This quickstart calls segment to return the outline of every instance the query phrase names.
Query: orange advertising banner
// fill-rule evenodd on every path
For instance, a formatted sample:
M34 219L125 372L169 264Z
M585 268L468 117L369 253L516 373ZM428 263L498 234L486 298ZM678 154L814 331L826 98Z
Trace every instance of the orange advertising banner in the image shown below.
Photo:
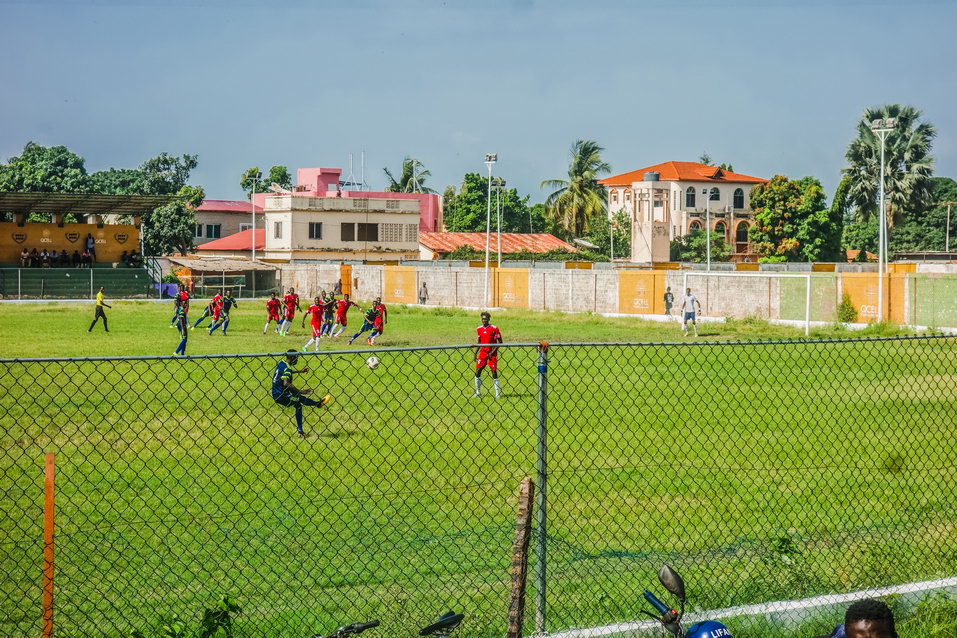
M416 303L416 268L412 266L384 266L384 302L411 304Z
M493 271L495 306L513 308L528 308L529 302L529 270L522 268L498 268Z
M878 300L879 296L878 274L874 273L841 273L842 294L847 293L850 297L852 303L858 314L857 322L864 323L878 322L879 306ZM886 312L889 296L888 292L885 288L885 296L884 303Z
M99 228L96 224L65 224L61 227L53 223L35 223L27 222L22 227L13 222L1 222L0 227L0 262L15 263L19 261L21 251L25 248L29 251L36 249L39 253L43 250L59 252L64 249L70 256L75 251L84 252L88 234L94 241L95 254L97 263L119 262L124 251L139 250L140 231L132 225L106 224Z
M646 314L664 314L664 303L663 299L664 291L665 273L661 271L623 271L618 271L618 294L619 298L618 309L619 313Z

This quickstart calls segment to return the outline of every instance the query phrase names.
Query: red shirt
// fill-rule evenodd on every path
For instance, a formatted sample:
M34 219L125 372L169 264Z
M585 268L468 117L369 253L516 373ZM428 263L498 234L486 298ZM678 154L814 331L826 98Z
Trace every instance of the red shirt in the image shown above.
M307 309L307 313L311 313L311 321L312 325L317 327L321 325L321 319L322 307L318 305L313 304Z
M283 302L285 306L287 311L294 311L298 304L299 296L295 294L288 294L283 297Z
M501 333L497 327L491 324L487 326L479 326L477 329L478 339L478 343L483 344L490 344L499 343L501 340Z
M278 314L280 306L280 300L276 299L270 298L266 303L267 312L271 315Z
M217 294L212 298L211 302L214 311L220 310L222 306L222 300L221 296Z
M345 317L349 308L355 306L357 307L357 304L351 301L347 301L343 299L336 302L336 313L338 317Z

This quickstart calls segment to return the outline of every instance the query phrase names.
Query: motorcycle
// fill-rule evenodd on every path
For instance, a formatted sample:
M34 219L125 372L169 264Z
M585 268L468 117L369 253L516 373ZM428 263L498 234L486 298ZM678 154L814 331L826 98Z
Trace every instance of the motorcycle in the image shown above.
M670 608L666 605L649 590L645 590L643 594L646 601L654 608L656 614L641 608L640 612L660 623L664 631L678 637L685 638L733 638L729 629L720 622L709 620L697 622L684 631L681 622L684 615L686 598L685 587L683 580L679 574L665 563L658 572L658 579L662 586L679 601L679 609Z

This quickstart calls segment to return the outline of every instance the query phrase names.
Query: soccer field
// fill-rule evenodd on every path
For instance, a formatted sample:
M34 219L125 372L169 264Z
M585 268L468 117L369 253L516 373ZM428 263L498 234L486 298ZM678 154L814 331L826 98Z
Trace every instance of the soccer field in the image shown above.
M471 348L378 352L382 365L374 372L365 367L366 347L343 353L341 341L332 353L306 356L302 384L335 395L330 408L306 412L307 439L295 439L292 412L274 405L267 391L276 356L218 358L4 363L0 404L0 477L3 491L0 554L0 635L35 635L40 607L39 565L42 554L42 454L57 453L57 636L124 635L133 628L151 632L162 617L177 613L191 618L227 592L240 603L237 636L296 636L373 616L406 630L449 608L467 613L468 635L500 636L504 626L516 490L521 477L536 474L537 351L513 347L501 353L505 397L471 399ZM799 330L741 321L703 326L701 344L551 348L548 379L549 629L634 620L642 592L664 559L683 571L697 607L713 608L952 575L957 563L954 517L957 354L952 339L725 345L722 340L801 336ZM89 305L2 306L3 346L9 356L167 355L177 346L168 306L121 302L111 311L111 334L85 332L93 313ZM502 312L493 317L509 342L682 340L677 326L577 315ZM472 342L478 313L395 307L382 347ZM306 342L305 330L285 338L262 334L262 313L242 303L226 337L193 331L189 354L277 351Z

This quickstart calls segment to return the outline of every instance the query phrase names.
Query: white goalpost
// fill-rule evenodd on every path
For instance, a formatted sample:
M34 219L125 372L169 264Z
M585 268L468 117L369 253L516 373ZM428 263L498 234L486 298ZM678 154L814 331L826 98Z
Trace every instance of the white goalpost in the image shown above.
M695 277L718 278L749 278L780 279L788 278L793 279L804 279L806 283L804 317L805 336L809 336L810 330L811 288L812 274L784 273L777 273L729 272L711 272L685 271L683 274L683 287L682 294L688 287L688 276ZM770 306L769 309L769 319L770 317Z

